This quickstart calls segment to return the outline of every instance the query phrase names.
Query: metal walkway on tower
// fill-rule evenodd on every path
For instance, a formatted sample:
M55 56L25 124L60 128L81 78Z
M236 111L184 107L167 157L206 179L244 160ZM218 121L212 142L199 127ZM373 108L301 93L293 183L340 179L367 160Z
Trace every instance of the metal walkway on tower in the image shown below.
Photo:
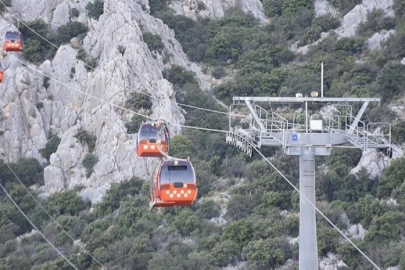
M226 142L237 146L251 155L251 146L245 140L249 141L257 147L268 146L273 146L285 148L303 146L319 146L328 147L349 144L364 150L370 148L389 148L391 144L391 127L389 123L366 123L359 119L370 101L379 102L379 99L345 98L261 98L235 97L234 102L230 107L229 130L226 137ZM294 112L280 108L273 108L272 103L280 103L288 103L327 102L326 107L331 108L320 115L308 115L304 112L300 113ZM354 116L351 107L347 102L364 102L362 109L359 111L360 115ZM266 109L256 103L267 103Z

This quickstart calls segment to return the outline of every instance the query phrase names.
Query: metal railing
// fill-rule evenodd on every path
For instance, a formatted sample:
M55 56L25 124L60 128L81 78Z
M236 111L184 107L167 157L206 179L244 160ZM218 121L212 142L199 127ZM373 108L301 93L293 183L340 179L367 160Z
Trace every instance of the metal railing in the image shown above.
M258 105L255 105L255 111L266 130L268 130L267 129L268 111L264 109ZM251 120L256 124L252 125L260 130L260 127L258 126L257 125L253 119Z
M369 140L368 137L369 133L366 131L367 127L365 123L359 119L350 114L347 113L346 116L345 120L345 124L346 136L351 139L351 142L357 146L362 148L363 150L368 148L368 144ZM358 125L354 128L352 133L350 134L347 132L350 130L352 123L357 120L358 121Z
M350 130L351 125L354 121L358 120L358 125L354 128L352 133L346 135L348 139L350 139L352 143L359 147L360 147L364 150L371 146L378 147L385 146L385 144L388 148L391 144L391 124L386 122L377 122L365 124L365 122L358 119L352 115L348 114L348 116L345 123L346 131ZM386 134L382 132L383 127L388 127L388 133ZM378 126L374 131L372 128L373 126ZM379 134L376 132L380 132Z
M286 130L288 130L289 124L288 120L280 115L274 112L272 112L270 122L267 126L271 126L266 130L271 133L281 133L281 139L279 139L273 136L273 138L280 142L284 148L286 144L287 135L286 134Z
M367 132L371 134L371 136L375 138L377 143L382 142L382 144L386 144L391 145L391 129L392 127L390 123L386 122L371 122L367 124ZM375 130L375 132L371 132L371 127L374 126L378 126L379 132L381 133L377 134L376 133L378 130ZM388 127L388 133L386 134L381 132L383 129L383 127Z

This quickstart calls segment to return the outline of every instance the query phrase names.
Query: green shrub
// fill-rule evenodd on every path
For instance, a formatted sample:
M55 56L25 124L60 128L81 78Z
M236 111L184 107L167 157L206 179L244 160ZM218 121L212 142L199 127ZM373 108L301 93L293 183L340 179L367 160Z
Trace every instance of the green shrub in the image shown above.
M329 2L343 14L344 14L351 10L357 5L362 3L362 0L330 0Z
M377 194L379 198L386 198L390 197L393 190L398 187L404 182L405 176L405 158L400 158L391 161L390 166L383 169L382 174L382 179L378 182Z
M384 16L384 14L383 10L373 10L373 11L367 14L367 20L364 22L359 24L358 28L357 29L357 35L362 35L360 36L368 37L372 35L377 32L381 32L383 30L395 29L395 19L393 18Z
M93 171L93 168L95 164L99 161L98 157L91 153L87 153L85 157L82 162L82 164L86 169L86 176L87 178L90 177Z
M70 77L72 80L76 72L75 67L71 67Z
M88 206L88 202L86 202L74 191L68 191L60 193L55 193L50 197L46 201L46 208L51 215L76 215L83 210Z
M125 51L126 51L126 47L122 45L119 45L118 47L118 51L122 54L120 55L124 55Z
M14 170L17 175L20 179L26 186L30 186L37 183L39 184L43 183L43 169L38 160L37 160L33 158L23 158L18 161L18 162L11 166Z
M83 61L85 65L85 67L88 72L95 68L97 64L97 60L86 54L88 53L82 48L80 48L77 53L76 58Z
M200 1L198 3L198 10L206 10L206 6L205 6L204 2Z
M103 14L104 8L104 3L103 1L95 0L94 3L89 2L85 7L85 8L87 11L88 16L91 18L98 20L99 17Z
M219 205L215 202L211 200L204 200L201 204L197 213L201 218L210 219L216 217L218 217L220 214L220 209Z
M162 41L161 36L157 34L158 35L151 34L153 33L145 32L147 33L143 33L143 39L146 44L147 44L150 51L157 51L161 53L163 51L164 47L164 45Z
M217 244L212 250L213 255L215 256L218 261L219 266L226 266L229 264L235 264L238 260L240 257L240 253L239 246L234 242L230 240L224 240Z
M87 59L87 54L85 50L83 48L79 48L78 52L76 56L77 59L80 60L85 61L86 57Z
M58 37L60 43L68 43L74 37L78 36L78 35L87 33L88 29L83 23L70 21L66 24L62 26L61 26L57 29Z
M365 237L365 241L370 243L387 244L392 241L398 240L402 236L404 235L405 231L405 214L400 212L388 212L383 215L379 217L374 217L368 232Z
M226 75L226 71L225 71L224 67L220 66L216 66L212 72L212 76L216 79L219 79L225 76Z
M50 82L50 78L45 76L43 78L43 86L45 89L49 89L48 88L50 85L49 80Z
M107 193L102 202L98 204L94 207L94 214L99 217L106 216L114 211L119 208L121 201L127 197L131 197L135 196L139 194L143 186L144 180L133 176L130 180L117 183L113 183Z
M94 135L89 134L86 130L82 129L80 129L76 135L73 137L76 137L82 144L85 142L87 144L89 152L93 152L95 148L96 144L97 137Z
M317 17L312 20L312 24L310 29L302 36L299 43L298 42L298 46L301 46L312 43L320 39L322 31L323 32L328 32L329 30L337 28L339 26L339 22L337 18L333 18L333 17L329 15L327 15L323 16Z
M398 122L392 126L392 141L395 143L400 144L405 142L405 122Z
M85 65L87 71L90 72L90 71L95 69L97 65L97 60L94 58L88 56L85 61L85 63L86 67Z
M138 132L140 127L142 123L145 119L145 117L139 115L135 115L131 118L131 122L127 123L125 123L125 127L127 128L127 133L130 134L134 134Z
M394 98L398 97L404 93L405 85L405 66L399 63L393 61L387 63L379 72L377 76L378 94L382 96L382 101L392 100Z
M153 16L157 16L164 12L172 11L168 8L167 4L167 1L165 0L149 0L150 14Z
M37 33L46 39L54 43L57 43L55 36L51 34L50 29L47 23L40 19L32 21L24 22L24 24L20 24L19 30L24 38L24 49L23 54L26 59L34 64L38 64L42 62L46 59L51 59L56 51L56 48L47 41L40 37L31 30L32 29Z
M195 75L194 72L188 71L187 71L182 67L177 65L173 65L170 69L165 69L163 72L163 77L166 79L174 85L181 88L182 87L187 83L196 83Z
M326 165L331 165L335 167L339 163L343 164L343 165L351 168L357 166L358 162L359 162L362 155L362 151L359 149L341 149L337 148L332 150L330 155L327 157L326 161Z
M251 241L253 235L252 222L249 220L245 219L241 219L239 220L230 222L226 227L224 230L222 237L222 241L226 240L230 240L238 245L240 250L249 242Z
M341 51L346 52L350 54L357 54L357 55L361 54L362 50L363 50L364 44L365 39L362 37L350 37L352 38L343 37L335 42L333 50L337 52Z
M172 29L174 30L177 40L181 43L183 50L191 61L203 61L205 57L206 49L207 51L209 32L209 25L210 19L206 18L199 18L195 21L182 15L174 15L174 12L172 10L168 9L164 2L159 11L155 12L154 10L157 5L154 8L154 4L158 4L158 0L153 1L148 1L151 8L151 14L159 18Z
M177 229L182 236L189 236L192 232L196 230L201 229L202 224L197 216L193 214L194 213L187 208L183 208L180 212L176 217L175 221L175 225Z
M56 152L61 140L58 136L54 135L53 136L52 135L47 143L46 142L45 148L44 148L40 150L41 156L45 158L49 161L50 155Z
M140 91L142 92L131 92L126 102L126 108L131 110L135 110L136 111L141 109L146 110L150 110L153 104L149 95L147 94L145 90Z
M71 11L71 16L76 18L79 17L80 13L78 9L76 8L72 8Z
M272 239L260 239L256 241L252 241L246 248L245 252L249 265L253 264L253 265L257 264L264 269L269 269L273 267L278 267L284 264L287 259L292 257L292 245L284 238L279 237Z
M285 14L294 14L299 12L301 8L302 9L312 9L313 7L313 2L310 0L291 0L287 1L284 1L282 7L283 16Z
M268 17L280 16L282 14L283 0L264 0L262 1L265 12L265 15Z

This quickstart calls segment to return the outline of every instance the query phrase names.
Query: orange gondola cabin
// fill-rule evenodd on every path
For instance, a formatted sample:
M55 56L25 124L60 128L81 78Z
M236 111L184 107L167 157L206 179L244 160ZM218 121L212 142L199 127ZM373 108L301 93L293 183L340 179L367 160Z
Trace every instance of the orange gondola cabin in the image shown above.
M165 123L158 122L156 123L146 123L142 124L139 130L138 134L138 138L136 150L137 155L141 157L163 157L162 153L159 150L159 143L162 152L168 153L169 149L169 142L170 140L169 131Z
M23 51L22 36L20 32L18 31L7 31L5 35L5 40L3 46L3 50L8 52L9 51Z
M198 189L197 189L195 172L191 162L187 160L164 160L157 168L155 175L151 178L151 205L154 207L190 206L195 200L197 196Z
M4 73L3 68L1 62L0 63L0 83L3 81L4 77Z

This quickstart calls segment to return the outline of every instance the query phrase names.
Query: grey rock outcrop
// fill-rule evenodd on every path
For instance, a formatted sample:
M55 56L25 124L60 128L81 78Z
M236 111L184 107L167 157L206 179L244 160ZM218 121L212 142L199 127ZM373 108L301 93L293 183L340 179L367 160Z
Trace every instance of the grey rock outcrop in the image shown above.
M378 33L375 33L372 37L367 40L367 47L371 50L378 50L382 49L382 48L381 44L387 40L391 34L395 34L396 31L392 29L390 30L384 30Z
M53 11L56 7L58 3L63 1L57 0L49 0L45 1L41 0L13 0L12 10L14 11L19 18L25 21L31 21L40 18L44 20L45 22L50 23L52 16Z
M337 10L326 0L315 0L314 3L315 16L318 17L328 15L330 15L334 17L337 15Z
M21 56L17 53L10 53L2 59L4 71L4 80L0 85L0 108L2 108L0 119L0 158L9 162L14 162L23 157L32 157L44 162L38 150L45 146L47 140L45 131L43 129L43 121L40 113L36 105L44 93L44 89L41 85L42 81L42 76L40 79L32 74L27 67L22 66L20 62ZM0 31L4 32L10 29L14 30L10 23L0 19Z
M63 2L56 6L56 7L53 13L53 14L51 22L51 29L54 30L55 30L61 26L64 25L69 22L70 16L70 10L68 4L65 2Z
M339 256L330 252L328 252L326 257L324 257L320 260L319 265L319 269L324 270L333 270L338 269L342 267L347 267L347 265L341 260L340 260Z
M239 8L246 13L251 15L260 20L261 23L264 24L268 23L268 18L264 14L264 9L261 1L257 0L183 0L179 1L171 1L170 6L176 13L195 19L199 16L202 17L216 18L223 17L228 10L234 7L238 7ZM203 8L199 8L199 3Z
M361 168L365 168L370 175L370 177L376 177L380 175L382 170L389 165L390 160L387 156L380 152L374 149L369 149L364 151L361 159L356 167L352 169L350 173L355 174L361 170Z
M385 16L394 16L393 10L392 8L393 4L393 0L363 0L362 4L356 6L344 16L342 21L341 26L336 32L341 36L346 37L350 37L355 35L359 24L367 20L367 14L375 9L376 10L383 10Z
M393 0L363 0L362 4L357 5L343 17L341 25L338 29L332 30L335 33L340 37L350 37L355 35L359 24L367 21L367 14L374 10L383 10L385 16L394 16L392 7L393 5ZM378 49L381 43L387 39L395 30L390 30L388 31L382 31L381 33L377 33L367 41L367 43L370 49ZM336 10L332 7L324 0L318 0L314 2L316 16L321 16L329 13L333 15ZM298 42L290 46L290 50L295 53L306 54L311 46L315 46L321 42L324 39L329 36L330 32L321 33L321 38L313 43L300 47L297 46Z

